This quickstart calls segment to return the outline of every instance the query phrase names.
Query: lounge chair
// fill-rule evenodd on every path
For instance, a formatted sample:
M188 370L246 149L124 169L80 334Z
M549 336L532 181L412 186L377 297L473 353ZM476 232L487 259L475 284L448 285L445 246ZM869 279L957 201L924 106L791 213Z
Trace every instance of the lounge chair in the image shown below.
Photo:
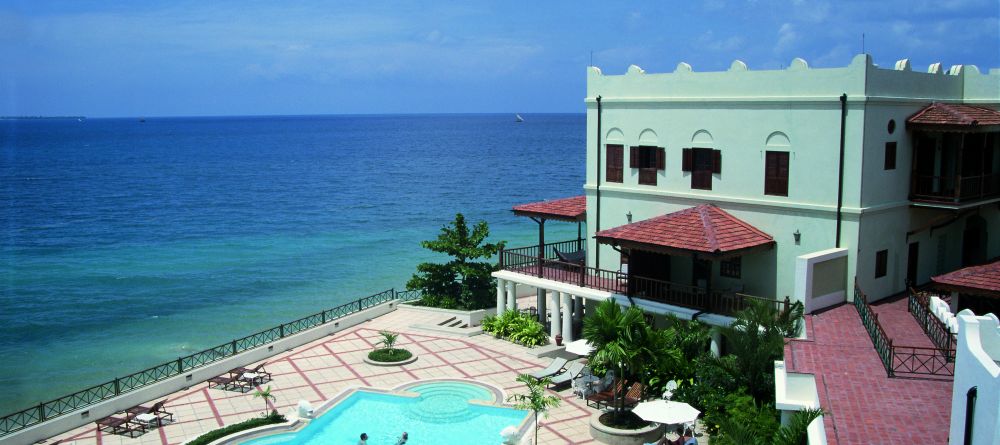
M585 262L586 258L586 253L584 250L580 250L573 252L562 252L557 248L553 249L560 262L572 264L576 266L583 266Z
M624 397L624 407L633 407L642 401L643 385L637 382L631 386L627 392Z
M229 371L231 375L236 379L246 382L251 386L257 385L271 381L272 374L263 369L266 363L262 363L253 368L241 367Z
M174 419L173 414L164 410L165 400L153 404L151 407L137 406L124 411L131 417L136 417L145 414L151 414L156 416L157 425L162 426L164 418L168 418L172 422Z
M590 395L586 397L586 402L589 407L591 402L593 402L595 408L600 408L601 403L608 404L614 400L615 394L621 390L623 386L623 382L620 380L614 384L612 388Z
M124 418L109 416L104 418L100 419L95 422L99 430L110 432L112 434L127 434L131 437L133 437L133 433L139 432L140 435L146 432L146 426L140 423L131 423L131 417L127 416Z
M207 380L208 385L209 389L214 387L218 389L228 390L231 386L244 387L245 383L237 377L225 376L217 376Z
M578 377L582 372L585 366L582 362L577 361L569 365L565 371L551 378L551 386L554 387L572 382L572 380Z
M547 367L541 370L533 372L528 374L538 380L555 375L563 369L567 363L567 360L563 358L558 357L553 359Z

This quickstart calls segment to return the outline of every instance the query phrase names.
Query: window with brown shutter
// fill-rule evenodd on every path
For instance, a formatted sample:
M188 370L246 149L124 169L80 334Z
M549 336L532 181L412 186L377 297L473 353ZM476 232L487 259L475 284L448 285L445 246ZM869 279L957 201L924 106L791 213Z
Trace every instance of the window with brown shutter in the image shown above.
M782 151L766 151L765 180L765 195L788 196L789 158L789 153Z
M729 259L720 261L720 276L739 279L741 278L741 257L734 257Z
M691 148L691 165L692 179L691 186L693 189L712 190L712 175L716 170L717 165L721 169L721 157L715 154L719 151L706 148Z
M623 183L623 146L621 145L608 144L606 147L606 182Z
M693 159L692 149L686 148L682 150L682 171L687 172L692 171L692 163L693 165L692 157Z
M658 171L665 169L665 151L664 147L646 146L631 147L632 161L630 165L634 168L639 168L638 183L642 185L657 185L657 179Z
M894 170L896 167L896 156L897 142L886 142L885 145L884 170Z
M875 278L879 278L884 277L887 273L887 268L888 250L881 250L876 253Z

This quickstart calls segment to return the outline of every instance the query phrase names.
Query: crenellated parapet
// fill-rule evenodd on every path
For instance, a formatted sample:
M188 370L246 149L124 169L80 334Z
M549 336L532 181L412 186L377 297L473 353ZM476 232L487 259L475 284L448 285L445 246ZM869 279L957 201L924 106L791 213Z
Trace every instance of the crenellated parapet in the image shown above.
M924 71L913 69L909 59L898 60L892 68L883 68L874 64L870 55L858 54L846 67L826 68L813 68L802 58L794 58L786 68L774 70L752 70L743 60L734 60L727 71L698 72L688 63L680 62L671 73L649 73L633 64L622 75L604 75L598 67L588 67L588 99L601 95L605 100L616 101L670 100L675 101L715 99L745 100L785 98L792 101L825 100L845 93L854 98L864 96L877 98L955 101L991 103L1000 102L1000 69L992 69L983 74L976 65L956 65L946 68L940 63L933 63Z

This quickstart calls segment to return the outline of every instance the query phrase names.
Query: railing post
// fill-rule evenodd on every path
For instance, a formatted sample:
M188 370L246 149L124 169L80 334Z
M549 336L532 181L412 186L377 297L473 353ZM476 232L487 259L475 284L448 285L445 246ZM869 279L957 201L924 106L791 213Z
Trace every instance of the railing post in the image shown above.
M45 420L45 414L44 403L39 403L38 408L37 406L39 420L40 422Z
M279 325L279 337L282 338L285 336L284 331L284 324L280 324L282 325Z
M183 363L182 358L179 357L176 361L177 365L177 370L178 374L184 373L183 372Z
M499 251L498 267L500 270L504 270L505 260L504 262L505 251L504 247L501 247Z
M357 301L358 305L358 311L359 313L362 309L362 299L360 299Z
M232 354L234 357L237 353L237 342L234 338L231 343L231 348Z
M325 324L327 322L326 317L326 311L324 310L325 311L321 311L321 324Z
M114 384L115 396L120 395L120 380L117 376L114 380Z
M585 287L585 280L586 268L583 264L578 267L580 268L579 285L581 287Z

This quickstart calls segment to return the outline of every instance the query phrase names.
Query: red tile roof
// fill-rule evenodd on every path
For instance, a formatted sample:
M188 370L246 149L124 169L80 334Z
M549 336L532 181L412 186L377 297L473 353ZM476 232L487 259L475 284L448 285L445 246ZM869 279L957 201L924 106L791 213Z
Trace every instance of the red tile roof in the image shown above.
M1000 112L987 107L957 104L932 103L911 116L907 120L907 124L911 126L953 126L970 127L995 126L1000 125Z
M775 242L772 237L747 223L712 205L705 204L669 214L601 231L595 234L599 242L626 245L640 248L644 246L658 248L717 254L722 254L760 246L771 245Z
M584 221L586 213L586 196L577 196L573 197L518 205L513 207L513 212L519 216L531 216L543 218L570 221Z
M933 282L942 287L961 292L1000 297L1000 260L986 265L968 267L945 274L937 276L931 278Z

